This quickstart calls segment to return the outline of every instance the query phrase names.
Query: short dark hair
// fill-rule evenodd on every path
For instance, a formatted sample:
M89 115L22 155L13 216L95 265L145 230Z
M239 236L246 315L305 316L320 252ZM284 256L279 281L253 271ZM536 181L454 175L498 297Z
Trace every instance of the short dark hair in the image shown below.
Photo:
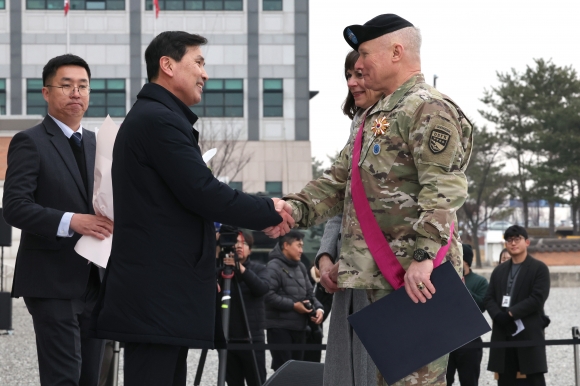
M513 237L522 236L527 240L528 238L528 234L525 228L521 226L517 225L513 225L511 226L505 230L504 235L504 240L506 240L509 238Z
M204 37L196 34L192 34L182 31L167 31L159 34L150 43L145 52L145 60L146 64L148 81L150 82L156 79L159 73L159 62L161 57L166 56L170 57L178 62L182 59L186 52L188 47L205 45L209 41Z
M243 238L245 243L249 246L250 250L251 250L254 243L254 239L252 233L249 231L244 230L239 232L241 234Z
M349 117L352 120L359 109L359 108L355 103L354 97L349 89L347 96L342 106L343 113ZM345 59L344 68L344 74L347 81L348 71L354 71L354 66L360 55L358 51L352 50L347 55Z
M70 65L77 66L81 67L85 69L88 75L89 82L91 78L91 72L89 66L86 61L78 56L71 54L65 54L53 58L49 60L43 69L42 76L43 86L46 86L49 79L55 76L57 71L60 67Z
M284 243L292 244L293 242L303 240L304 238L304 234L299 231L295 230L292 230L286 234L279 239L279 245L282 250Z

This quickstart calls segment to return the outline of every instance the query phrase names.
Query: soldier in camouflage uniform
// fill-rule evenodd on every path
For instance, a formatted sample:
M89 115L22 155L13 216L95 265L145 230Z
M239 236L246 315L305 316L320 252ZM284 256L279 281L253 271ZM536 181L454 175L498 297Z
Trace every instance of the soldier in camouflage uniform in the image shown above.
M443 244L451 243L445 258L462 274L462 250L457 231L457 211L467 198L467 182L464 172L468 164L472 143L472 127L461 111L452 101L425 82L420 70L420 33L410 22L392 14L378 16L362 26L351 26L345 29L344 36L348 43L362 55L354 68L363 72L365 87L382 92L387 95L367 111L359 166L362 181L370 206L385 237L405 270L405 287L412 300L426 302L435 290L429 280L434 258ZM286 196L287 208L299 227L310 227L343 211L342 246L338 263L338 287L366 291L370 301L376 301L394 290L380 272L362 234L351 196L351 163L357 128L331 168L319 179L311 182L299 193ZM447 361L445 356L409 375L392 386L415 385L444 385ZM354 377L346 374L342 378L347 386ZM387 384L377 371L377 385ZM331 355L333 343L329 340L327 362ZM451 236L450 228L454 222L455 230Z

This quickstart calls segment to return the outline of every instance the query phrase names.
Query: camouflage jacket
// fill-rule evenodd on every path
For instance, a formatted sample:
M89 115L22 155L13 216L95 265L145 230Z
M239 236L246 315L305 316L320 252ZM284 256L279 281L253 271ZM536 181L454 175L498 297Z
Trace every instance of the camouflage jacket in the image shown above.
M402 266L407 270L415 249L424 249L434 258L439 249L450 240L450 225L455 222L455 231L446 258L452 262L460 275L462 270L462 250L457 232L456 212L463 204L467 196L467 181L464 173L471 155L472 139L472 126L453 102L425 82L422 73L409 79L392 94L381 99L367 113L364 128L360 164L362 181L372 210L382 231ZM294 211L293 216L299 227L308 227L343 212L342 235L342 246L339 259L339 288L392 289L379 270L364 240L353 204L350 190L352 156L357 127L336 161L319 179L311 182L299 193L286 196ZM383 122L384 134L374 135L372 127Z

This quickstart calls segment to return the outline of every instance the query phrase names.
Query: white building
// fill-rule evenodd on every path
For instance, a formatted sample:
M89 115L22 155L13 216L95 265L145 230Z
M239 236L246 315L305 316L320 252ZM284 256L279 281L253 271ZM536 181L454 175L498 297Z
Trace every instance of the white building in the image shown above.
M309 137L308 0L159 0L161 10L158 19L153 18L152 0L71 0L68 17L70 42L68 52L81 56L89 63L92 73L90 105L82 125L90 130L99 126L108 113L120 124L147 78L143 55L148 44L156 33L168 30L181 30L205 36L210 42L203 49L210 78L205 87L202 103L192 109L202 118L195 126L205 138L217 140L218 149L223 136L240 140L234 151L250 155L249 163L235 177L233 171L227 169L219 176L234 186L249 192L268 191L275 195L298 190L311 178L311 155ZM63 0L0 0L0 120L14 116L46 114L46 104L41 95L43 67L50 58L67 52L67 19L64 15ZM4 177L6 148L14 131L5 122L0 127L0 179Z

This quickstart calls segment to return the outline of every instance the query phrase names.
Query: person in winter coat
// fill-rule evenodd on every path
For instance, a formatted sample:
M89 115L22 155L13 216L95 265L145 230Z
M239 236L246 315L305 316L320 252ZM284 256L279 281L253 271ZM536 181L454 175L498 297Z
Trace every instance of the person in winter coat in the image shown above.
M94 329L97 337L125 342L125 386L178 386L186 384L188 348L214 348L217 341L224 341L221 321L216 316L216 296L217 290L215 261L216 243L214 221L250 229L262 229L280 224L287 215L277 211L275 199L252 196L230 188L216 179L203 160L198 143L199 132L193 127L198 117L188 107L200 102L204 84L208 77L201 48L207 41L204 37L179 31L166 31L154 38L145 51L149 84L145 84L118 132L113 150L112 181L114 199L115 233L110 258L93 317ZM289 227L285 226L280 232L287 232Z
M544 304L548 297L550 288L550 276L548 267L542 262L533 258L526 252L530 242L526 229L514 224L505 231L504 238L511 259L497 266L491 274L489 286L484 301L485 307L493 321L491 342L520 341L545 341L544 329L550 321L544 313ZM544 375L547 371L546 347L541 345L532 347L506 348L490 348L488 370L499 373L498 386L508 386L515 385L518 372L525 375L530 386L546 386ZM523 325L523 330L519 333L517 323Z
M269 253L270 260L267 266L270 281L268 293L265 298L267 339L269 344L305 344L307 323L309 319L318 324L322 323L324 313L322 304L313 296L313 288L308 276L307 269L300 261L303 250L303 233L296 231L291 231L280 239L279 244ZM303 350L271 350L272 358L271 369L276 370L290 359L303 360Z
M229 323L229 342L249 343L248 330L242 306L242 300L246 314L253 343L265 343L265 337L264 331L265 325L265 318L264 297L269 289L269 276L265 265L249 260L254 240L250 232L243 231L238 234L235 249L238 259L226 256L223 261L224 265L234 266L234 272L231 285L230 318ZM246 381L248 386L258 386L263 384L266 379L265 350L254 350L260 378L256 378L252 352L244 350L232 350L227 352L226 379L228 386L244 386ZM223 278L220 278L220 286L223 282Z

